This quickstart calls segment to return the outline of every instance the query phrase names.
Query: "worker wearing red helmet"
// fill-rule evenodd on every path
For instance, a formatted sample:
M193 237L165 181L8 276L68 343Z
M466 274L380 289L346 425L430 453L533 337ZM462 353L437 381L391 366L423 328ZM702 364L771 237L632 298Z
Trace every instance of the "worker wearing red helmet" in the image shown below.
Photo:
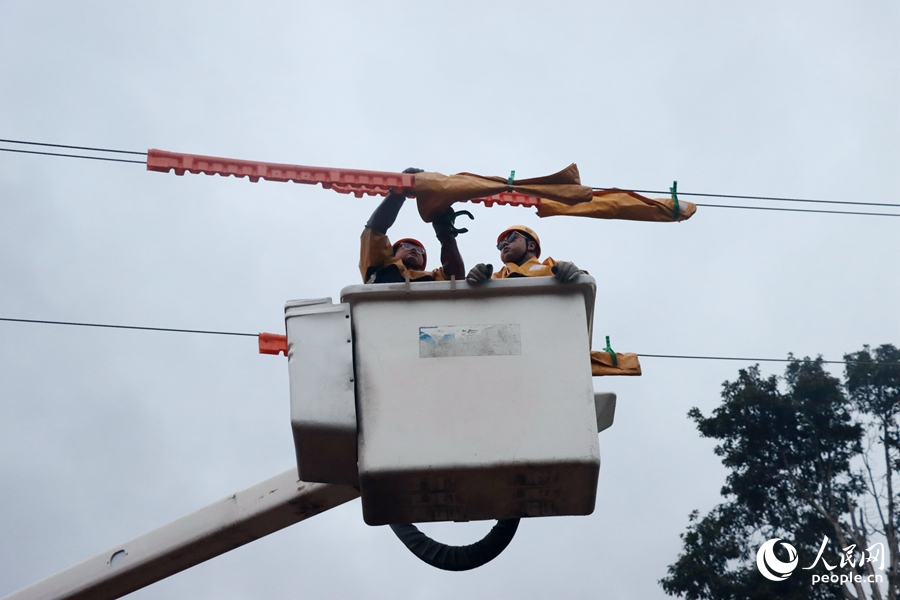
M493 274L493 265L480 263L470 270L466 278L469 283L477 284L485 281L489 278L500 278L544 276L554 276L561 282L566 283L576 280L582 271L569 261L556 261L549 257L543 261L539 261L541 250L539 237L531 228L521 225L514 225L501 232L497 240L497 246L504 266L497 272Z
M407 196L391 191L372 214L361 236L361 243L359 267L364 283L398 283L406 281L433 281L448 280L453 276L461 280L465 273L464 264L456 242L457 231L453 225L453 210L449 209L449 214L440 216L434 220L433 224L436 235L441 244L441 267L426 272L427 253L423 244L414 238L403 238L392 244L386 234L393 224ZM403 173L416 173L422 170L410 168Z

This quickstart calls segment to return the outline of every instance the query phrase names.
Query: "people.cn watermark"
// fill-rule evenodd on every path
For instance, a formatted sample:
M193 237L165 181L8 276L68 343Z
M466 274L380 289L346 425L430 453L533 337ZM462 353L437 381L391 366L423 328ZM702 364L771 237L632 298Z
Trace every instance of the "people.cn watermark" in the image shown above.
M789 562L783 562L776 557L774 552L775 544L779 542L781 538L777 538L769 540L762 544L757 554L757 565L760 572L764 577L773 581L780 581L788 578L793 572L797 566L799 561L796 549L791 545L785 542L781 542L781 546L788 552L789 558Z
M823 575L812 574L812 584L825 583L882 583L885 575L874 572L876 565L883 573L884 567L884 548L882 543L876 543L868 548L857 553L855 543L844 548L837 559L833 559L834 565L830 564L823 556L829 540L825 535L816 557L809 567L802 567L801 570L811 570L821 561L826 570L830 572L838 568L865 568L868 572L865 576L857 573L845 574L831 573ZM782 581L788 578L796 569L799 563L798 553L792 545L776 537L763 543L757 552L757 567L762 575L771 581ZM775 554L775 548L778 543L787 553L787 561L780 560Z

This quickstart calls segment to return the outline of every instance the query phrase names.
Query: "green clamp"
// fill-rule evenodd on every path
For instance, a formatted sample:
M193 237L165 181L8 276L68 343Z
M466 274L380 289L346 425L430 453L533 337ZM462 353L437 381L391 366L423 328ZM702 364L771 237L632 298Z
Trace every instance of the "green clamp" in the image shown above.
M673 181L673 185L670 189L671 196L674 203L674 220L677 221L680 215L680 208L679 201L677 197L677 181Z
M610 345L610 337L606 335L606 348L603 350L610 354L613 363L613 367L617 367L617 358L616 354L613 350Z
M514 184L515 170L511 170L510 176L509 177L507 181L507 185L509 186L513 186Z

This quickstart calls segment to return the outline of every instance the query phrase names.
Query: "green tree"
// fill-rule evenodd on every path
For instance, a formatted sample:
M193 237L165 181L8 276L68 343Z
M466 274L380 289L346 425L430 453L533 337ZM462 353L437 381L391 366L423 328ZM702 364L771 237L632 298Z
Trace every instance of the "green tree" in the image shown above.
M862 351L846 355L846 385L850 397L867 429L865 450L863 454L865 480L868 485L868 498L874 507L875 516L867 521L876 523L875 527L863 528L862 536L878 533L886 538L890 562L887 570L888 582L888 599L893 600L900 598L900 548L898 544L898 487L896 478L900 468L900 423L897 418L900 411L900 350L891 345L882 345L873 351L866 345ZM873 465L881 465L881 470Z
M812 586L812 575L831 574L820 559L812 570L798 569L784 581L769 581L756 569L756 551L766 539L781 538L794 546L803 559L798 567L806 567L818 554L826 536L841 549L853 547L859 551L869 548L873 533L883 533L888 541L890 558L888 574L896 573L897 517L893 475L900 470L900 432L897 421L900 357L892 346L883 346L873 353L866 349L848 357L846 394L840 381L826 372L821 359L790 360L781 383L777 377L762 378L757 366L739 372L738 380L723 384L722 403L708 418L695 407L689 412L702 436L718 440L715 451L729 471L722 493L725 501L701 518L695 510L683 535L683 551L660 583L668 594L694 600L845 598L883 598L878 587L861 582ZM880 444L885 450L888 473L874 466L871 451ZM876 574L872 561L840 570L845 574ZM881 515L879 529L869 525L870 500L878 499L873 505ZM823 556L833 566L837 565L837 554L832 544ZM892 583L888 587L889 598L896 598ZM881 434L873 438L870 432L877 425ZM858 458L869 468L860 469Z

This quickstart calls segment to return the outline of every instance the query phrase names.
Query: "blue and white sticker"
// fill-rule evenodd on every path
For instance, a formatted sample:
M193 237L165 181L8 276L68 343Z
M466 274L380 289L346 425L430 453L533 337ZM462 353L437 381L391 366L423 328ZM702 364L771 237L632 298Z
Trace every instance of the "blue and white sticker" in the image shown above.
M521 336L519 324L491 324L487 325L453 325L425 326L419 328L419 358L431 358L477 356L500 356L521 355Z

